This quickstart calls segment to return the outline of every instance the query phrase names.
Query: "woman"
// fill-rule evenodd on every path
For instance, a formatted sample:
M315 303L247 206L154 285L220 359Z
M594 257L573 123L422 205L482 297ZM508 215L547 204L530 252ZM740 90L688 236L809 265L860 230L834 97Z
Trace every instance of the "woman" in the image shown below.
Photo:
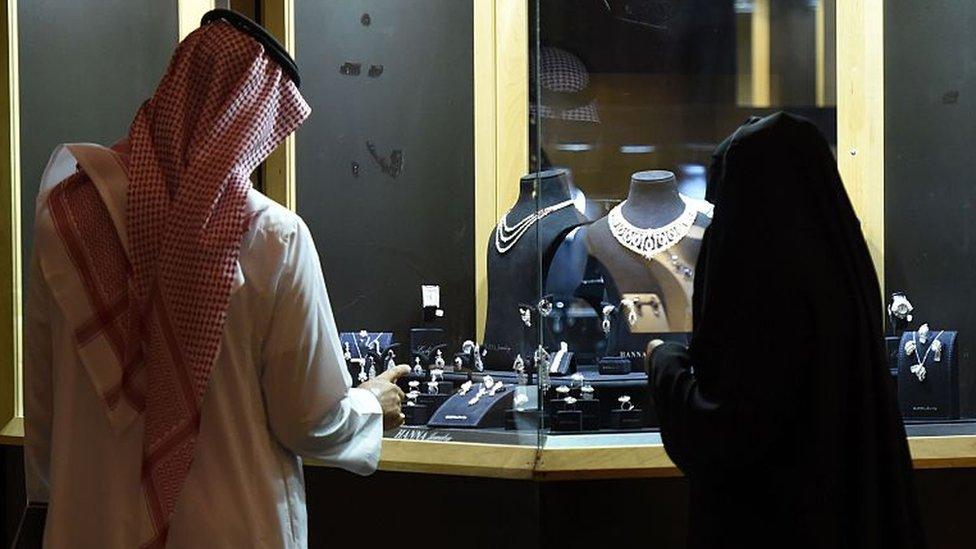
M881 293L868 251L827 142L810 122L781 112L765 118L750 120L721 145L714 156L706 198L716 206L697 264L694 294L694 330L690 348L654 341L648 351L650 381L667 453L689 478L691 493L691 547L920 547L924 545L915 502L910 456L883 350Z

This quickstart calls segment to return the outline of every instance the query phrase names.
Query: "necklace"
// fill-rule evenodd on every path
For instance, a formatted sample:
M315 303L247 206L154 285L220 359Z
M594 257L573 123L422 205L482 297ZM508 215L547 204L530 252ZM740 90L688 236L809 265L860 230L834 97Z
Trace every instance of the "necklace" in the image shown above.
M939 338L944 332L944 330L938 333L926 350L923 356L919 358L918 347L918 343L916 333L912 335L913 350L917 363L910 367L910 371L918 378L919 382L924 381L927 373L925 365L929 354L934 348L936 352L935 360L939 361L940 359L942 344Z
M655 255L668 250L688 234L697 216L697 211L689 205L685 198L681 197L684 204L684 210L675 220L662 227L645 229L634 226L623 216L622 207L626 201L613 208L608 215L608 222L613 236L621 245L635 253L649 260Z
M495 234L495 247L500 254L504 254L516 244L517 242L529 229L534 224L550 214L574 204L574 200L571 199L543 208L532 213L511 226L508 224L507 219L508 212L500 218Z
M360 331L359 333L353 335L353 343L355 344L356 354L356 358L364 358L364 349L368 352L374 344L378 343L380 337L378 334L375 340L371 341L368 332L364 331Z

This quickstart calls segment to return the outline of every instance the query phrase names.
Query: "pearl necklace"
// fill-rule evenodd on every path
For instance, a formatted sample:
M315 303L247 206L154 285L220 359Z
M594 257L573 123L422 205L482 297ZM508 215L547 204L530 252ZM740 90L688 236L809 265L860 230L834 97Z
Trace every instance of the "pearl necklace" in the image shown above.
M574 204L574 200L570 199L544 208L532 213L516 223L515 225L509 226L507 222L507 216L509 212L502 216L497 226L495 234L495 247L500 254L504 254L516 244L517 242L529 229L534 224L550 214Z
M622 212L622 206L627 202L625 201L613 208L608 215L608 222L613 236L621 245L635 253L651 260L654 255L664 252L676 244L688 234L697 216L697 210L691 207L684 197L680 197L684 203L684 209L677 219L662 227L645 229L634 226L626 220Z

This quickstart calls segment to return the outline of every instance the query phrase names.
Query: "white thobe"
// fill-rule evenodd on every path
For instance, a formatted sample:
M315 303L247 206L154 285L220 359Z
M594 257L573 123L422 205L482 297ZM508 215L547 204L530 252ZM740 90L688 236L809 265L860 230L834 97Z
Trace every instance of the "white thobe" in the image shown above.
M167 546L175 548L307 547L307 525L301 455L360 474L370 474L378 465L382 433L381 406L370 392L351 388L318 257L309 231L299 217L253 190L246 201L251 224L243 240L236 287L230 301L221 346L203 406L194 459L171 521ZM98 394L78 357L71 330L50 291L37 258L49 250L35 249L30 271L25 328L25 462L29 502L49 502L45 534L45 547L137 548L139 544L139 511L143 503L141 472L143 429L141 418L120 435L113 432ZM74 168L73 157L63 149L52 158L46 177L59 180ZM107 204L117 214L124 205Z

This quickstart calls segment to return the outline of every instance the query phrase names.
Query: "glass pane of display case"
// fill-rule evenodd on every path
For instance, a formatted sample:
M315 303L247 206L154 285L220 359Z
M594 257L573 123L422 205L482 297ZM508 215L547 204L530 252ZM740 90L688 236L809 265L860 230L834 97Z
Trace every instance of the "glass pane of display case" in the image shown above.
M896 2L885 6L885 132L883 241L876 247L883 255L882 273L889 300L888 350L893 374L897 376L900 407L910 433L940 433L973 432L972 418L976 417L976 359L972 333L976 330L972 291L976 284L976 244L972 237L976 224L976 191L970 175L973 163L970 144L975 119L973 106L962 99L975 91L972 76L964 67L974 53L974 42L965 22L974 15L973 4L961 2L924 6L908 2Z
M477 227L497 221L496 213L476 210L476 196L480 191L494 197L496 180L475 180L474 10L472 3L452 0L335 2L295 1L297 60L303 71L302 92L316 109L297 137L297 207L316 241L353 382L359 383L397 363L409 363L413 372L400 382L408 397L404 408L406 426L386 436L397 439L493 443L530 447L533 453L538 443L537 376L532 371L538 300L536 209L532 177L496 183L521 200L505 218L505 232L477 233ZM487 306L480 308L478 295L487 286ZM505 262L518 255L517 266Z
M812 119L836 150L836 128L833 3L827 0L596 0L566 3L555 0L539 0L532 5L530 149L533 162L543 171L542 196L550 188L573 198L580 214L578 225L566 231L551 258L543 289L554 305L544 324L546 348L573 357L554 371L545 395L549 435L589 433L652 433L657 425L644 371L645 348L653 338L687 343L692 329L691 298L698 252L713 209L705 199L707 170L715 147L747 119L783 110ZM550 437L546 444L565 444Z

